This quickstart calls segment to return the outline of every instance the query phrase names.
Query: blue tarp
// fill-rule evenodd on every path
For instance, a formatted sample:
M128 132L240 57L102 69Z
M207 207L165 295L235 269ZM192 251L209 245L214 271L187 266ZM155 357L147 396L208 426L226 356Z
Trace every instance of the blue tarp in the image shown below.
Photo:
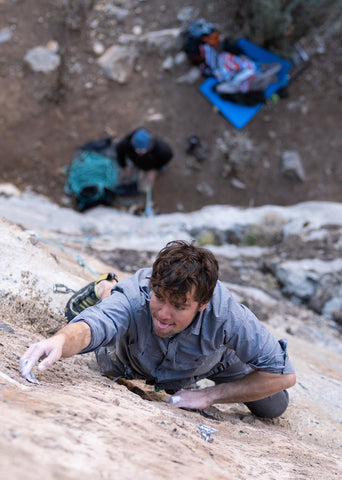
M236 103L225 100L217 93L212 88L217 82L216 78L210 77L200 86L200 90L236 128L240 129L244 127L262 107L262 103L251 106L240 105ZM237 41L238 45L248 57L257 62L268 63L277 62L281 64L282 68L277 74L278 81L269 85L264 92L266 98L268 98L279 89L287 84L289 80L289 72L291 68L291 62L280 57L254 44L246 39L242 38Z

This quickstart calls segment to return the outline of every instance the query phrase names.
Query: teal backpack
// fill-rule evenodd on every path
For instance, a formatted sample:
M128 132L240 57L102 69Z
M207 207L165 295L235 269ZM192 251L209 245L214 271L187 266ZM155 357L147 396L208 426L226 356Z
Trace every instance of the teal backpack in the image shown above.
M73 159L72 163L67 169L67 177L65 185L65 189L66 193L74 197L77 203L78 210L82 211L97 204L102 203L109 206L116 192L118 167L116 160L104 156L93 151L89 151L85 150Z
M116 159L116 148L112 138L108 137L103 139L89 142L79 147L75 151L71 164L63 169L66 175L65 188L65 192L74 198L78 210L83 211L98 204L111 205L115 196L119 201L122 197L131 196L135 196L139 194L138 183L137 176L127 182L122 174L122 170L119 166Z

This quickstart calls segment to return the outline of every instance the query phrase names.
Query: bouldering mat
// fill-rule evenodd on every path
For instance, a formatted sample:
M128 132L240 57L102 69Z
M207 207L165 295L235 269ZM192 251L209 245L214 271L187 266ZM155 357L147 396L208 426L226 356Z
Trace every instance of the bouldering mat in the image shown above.
M209 77L200 87L201 93L206 96L211 103L216 106L223 116L225 116L236 128L240 129L244 127L262 107L262 103L251 106L242 105L223 99L213 90L213 86L218 82L214 77ZM278 81L271 84L264 90L265 97L268 98L279 89L285 86L289 80L289 72L291 68L291 62L280 57L256 45L244 38L240 38L237 42L238 45L248 57L257 62L267 63L278 62L281 64L282 68L277 74Z

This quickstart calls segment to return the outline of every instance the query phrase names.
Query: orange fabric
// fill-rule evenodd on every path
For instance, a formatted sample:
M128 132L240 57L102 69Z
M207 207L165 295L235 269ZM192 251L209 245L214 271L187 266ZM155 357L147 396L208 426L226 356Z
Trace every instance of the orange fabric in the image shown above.
M204 35L202 38L203 42L207 43L208 44L212 47L216 49L218 47L219 41L219 33L217 32L212 32L212 33L208 35Z

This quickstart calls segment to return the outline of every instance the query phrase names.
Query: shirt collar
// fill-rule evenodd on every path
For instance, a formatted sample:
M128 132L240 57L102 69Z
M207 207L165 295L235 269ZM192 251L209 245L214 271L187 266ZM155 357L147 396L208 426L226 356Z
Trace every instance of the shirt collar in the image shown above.
M200 312L197 313L189 326L189 332L195 335L199 335L201 330L203 319L204 311Z

